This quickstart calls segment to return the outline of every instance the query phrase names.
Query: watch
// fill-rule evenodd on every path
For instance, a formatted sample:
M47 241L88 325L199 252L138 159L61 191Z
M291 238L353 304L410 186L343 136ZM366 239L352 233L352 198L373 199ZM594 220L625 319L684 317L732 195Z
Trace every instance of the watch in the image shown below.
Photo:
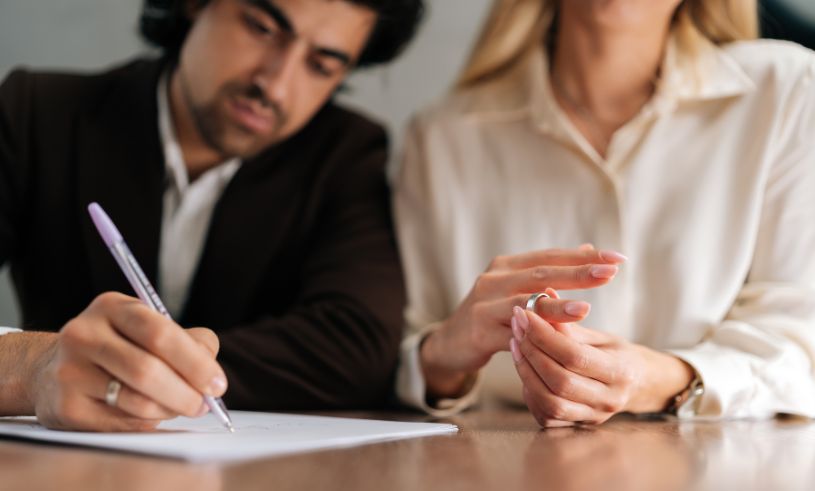
M688 385L683 390L673 397L665 412L681 417L691 417L696 415L703 396L705 391L702 379L698 372L694 370L694 377Z

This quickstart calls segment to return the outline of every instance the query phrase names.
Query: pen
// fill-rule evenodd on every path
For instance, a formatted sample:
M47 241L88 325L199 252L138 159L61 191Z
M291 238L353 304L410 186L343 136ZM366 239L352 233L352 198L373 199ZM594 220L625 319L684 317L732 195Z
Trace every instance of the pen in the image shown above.
M124 241L120 232L106 213L99 204L94 202L88 206L88 210L99 233L139 298L149 307L171 320L170 315L134 257ZM211 411L229 431L234 433L234 427L225 405L222 400L205 394L204 399Z

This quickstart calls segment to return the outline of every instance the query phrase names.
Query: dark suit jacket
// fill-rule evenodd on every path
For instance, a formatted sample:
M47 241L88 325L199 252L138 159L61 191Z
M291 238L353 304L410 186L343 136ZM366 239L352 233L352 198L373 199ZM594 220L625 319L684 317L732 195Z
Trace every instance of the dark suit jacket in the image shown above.
M389 396L401 333L404 290L391 222L384 171L387 142L383 128L329 102L301 132L242 165L217 203L183 314L177 321L184 326L206 326L217 332L222 343L219 357L231 384L224 401L233 409L287 409L371 407ZM9 260L25 329L56 331L105 290L134 294L92 225L85 207L97 200L114 220L151 281L156 285L165 171L157 121L156 89L163 62L140 60L101 75L32 74L16 70L0 87L0 265Z

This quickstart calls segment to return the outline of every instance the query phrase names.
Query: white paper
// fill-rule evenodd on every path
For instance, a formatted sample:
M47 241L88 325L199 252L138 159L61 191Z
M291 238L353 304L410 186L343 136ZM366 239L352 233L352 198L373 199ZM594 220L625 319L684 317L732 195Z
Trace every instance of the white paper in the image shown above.
M40 426L33 417L0 418L0 435L7 435L28 439L102 448L180 459L195 462L242 460L365 444L392 440L457 432L457 426L446 424L400 422L256 412L230 411L236 431L230 434L211 414L199 419L179 418L162 423L155 433L93 433L54 431Z

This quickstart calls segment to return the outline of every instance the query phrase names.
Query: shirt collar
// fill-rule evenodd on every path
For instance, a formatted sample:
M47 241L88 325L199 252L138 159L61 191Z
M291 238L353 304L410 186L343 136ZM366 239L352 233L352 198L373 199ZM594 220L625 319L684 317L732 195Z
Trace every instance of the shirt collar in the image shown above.
M755 89L755 85L741 67L725 50L706 40L702 42L695 55L690 55L679 47L675 36L671 36L667 46L655 95L648 105L648 109L661 113L670 112L679 102L721 99L745 94ZM528 114L539 129L549 132L563 127L563 115L553 95L549 80L549 60L545 48L541 46L530 52L504 75L486 83L483 87L473 89L463 112L479 119L506 119Z
M182 195L190 185L189 178L182 152L173 127L169 102L169 70L162 75L157 88L159 129L160 138L164 155L166 174L169 186L173 186ZM241 159L234 157L206 171L199 179L212 175L220 182L230 181L241 165Z

